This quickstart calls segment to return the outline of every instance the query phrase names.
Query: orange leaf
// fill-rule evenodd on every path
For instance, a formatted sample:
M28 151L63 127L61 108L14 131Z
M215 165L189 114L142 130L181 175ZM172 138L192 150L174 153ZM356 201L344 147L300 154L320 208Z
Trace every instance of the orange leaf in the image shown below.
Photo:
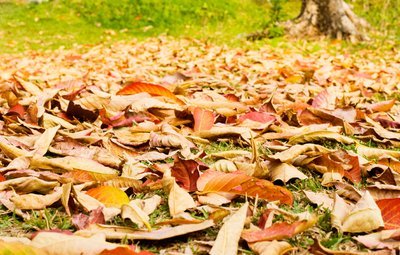
M164 96L169 98L173 100L177 103L182 105L185 103L178 98L170 91L164 87L163 86L149 83L139 82L131 82L123 88L117 92L117 95L128 95L135 94L143 92L147 92L149 94L153 96Z
M280 240L291 237L301 232L302 232L311 227L316 223L317 219L315 216L307 220L303 220L294 222L290 224L286 222L275 223L271 226L267 228L262 230L248 231L243 231L242 236L243 239L250 243L255 242L263 241Z
M395 99L391 99L393 100L390 100L379 102L372 104L368 105L367 108L369 110L373 112L385 112L390 111L390 110L394 105L396 100Z
M6 181L6 179L1 173L0 175L0 182L5 181Z
M100 255L154 255L154 253L147 251L143 251L137 252L135 251L135 247L130 246L128 247L118 247L114 249L110 250L105 250L100 253Z
M195 132L205 130L210 130L212 127L214 123L214 115L212 111L206 110L202 108L198 107L197 107L193 109L194 125L194 130Z
M126 194L125 192L118 188L110 186L98 186L100 187L93 188L87 191L86 194L89 195L94 198L101 202L108 207L120 207L125 204L129 203L129 198Z
M251 197L257 197L270 201L279 201L282 203L290 205L293 203L293 196L291 192L285 188L275 185L269 181L255 178L247 175L239 171L231 173L225 173L212 170L208 170L198 179L197 186L202 193L217 192L225 192L233 194L244 195Z
M391 199L384 199L376 201L377 204L381 211L382 216L384 223L384 228L387 229L396 229L400 228L400 198L395 198Z

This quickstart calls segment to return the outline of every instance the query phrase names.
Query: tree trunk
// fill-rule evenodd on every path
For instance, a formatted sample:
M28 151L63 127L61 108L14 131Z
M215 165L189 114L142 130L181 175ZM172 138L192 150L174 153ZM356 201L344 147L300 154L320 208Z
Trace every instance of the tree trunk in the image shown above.
M305 36L324 35L331 36L332 38L356 40L364 40L368 38L359 30L368 25L366 21L356 16L347 3L342 0L302 0L302 6L300 14L296 19L287 23L286 27L291 35L298 36Z

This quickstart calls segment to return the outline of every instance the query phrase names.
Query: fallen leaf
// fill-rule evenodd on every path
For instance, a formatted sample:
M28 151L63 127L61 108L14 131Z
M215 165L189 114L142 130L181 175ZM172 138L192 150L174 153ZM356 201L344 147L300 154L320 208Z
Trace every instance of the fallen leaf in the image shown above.
M89 229L81 230L74 233L79 236L92 236L100 233L105 234L107 239L116 240L126 239L133 240L161 240L165 239L179 236L203 230L208 228L214 226L213 220L207 220L200 223L192 224L185 224L174 227L167 227L156 230L150 232L146 231L138 231L134 229L130 228L116 226L98 225L94 225Z
M197 191L197 188L196 183L199 177L199 167L200 167L199 163L194 160L182 160L177 157L176 156L174 160L174 164L171 168L171 173L173 177L175 177L176 182L182 187L188 191L191 192Z
M140 208L134 203L128 203L130 204L126 204L122 205L121 210L121 217L124 219L128 219L137 224L139 228L143 227L144 224L150 232L152 230L151 226L149 222L149 216Z
M304 144L302 145L295 145L286 150L282 152L275 153L274 155L270 155L269 157L273 159L279 160L282 162L290 163L294 162L294 159L299 156L306 153L316 155L324 153L332 152L332 150L330 150L322 146L314 144Z
M398 229L394 229L396 230L385 230L365 235L362 235L354 237L353 238L367 247L371 249L386 249L384 248L393 249L398 249L400 246L400 241L398 241L399 237L400 237L400 233Z
M203 194L211 192L225 192L233 194L244 195L251 197L256 197L270 201L278 201L285 204L291 205L293 202L293 196L290 191L285 188L275 185L271 182L264 180L251 177L239 171L231 173L223 173L212 170L208 170L200 176L197 182L198 189Z
M374 230L384 226L384 222L379 208L368 191L365 191L364 195L361 198L354 206L348 205L336 195L333 209L332 216L333 225L337 225L341 231L355 233L366 232Z
M272 241L263 241L259 242L249 243L249 247L255 252L260 255L283 255L293 249L293 248L288 242L284 241L278 241L274 240Z
M298 179L303 180L308 178L305 174L298 170L297 168L290 164L279 162L281 161L273 161L268 165L269 175L271 180L274 181L279 180L285 183L295 178Z
M93 188L87 191L86 194L96 199L108 207L115 207L120 208L124 205L129 203L129 198L125 192L118 188L110 186L98 186L100 187Z
M359 144L357 144L356 147L357 154L363 157L368 158L375 158L386 157L390 156L396 158L396 159L400 159L400 151L390 150L383 149L377 148L373 148L369 147Z
M259 112L254 111L247 113L239 117L238 121L240 122L244 122L246 120L250 120L261 123L267 123L272 122L276 120L276 118L273 114L265 112Z
M73 214L72 220L72 224L78 229L84 229L91 225L92 224L104 224L105 222L103 211L103 207L98 207L97 209L90 211L89 215L82 214L82 213L74 215Z
M99 255L154 255L154 253L147 251L136 251L134 247L118 247L111 250L106 250L102 251Z
M51 191L56 187L60 185L58 182L52 181L51 182L42 180L36 177L22 177L14 179L6 180L0 182L0 190L4 190L12 188L14 190L18 192L22 192L27 193L35 192L43 194L46 194Z
M183 212L187 209L192 208L196 206L195 202L189 193L182 188L176 183L175 178L168 176L168 174L164 174L163 181L163 186L165 189L168 195L168 204L170 213L173 217Z
M306 196L311 202L312 203L316 204L322 208L326 208L332 210L334 204L334 200L333 199L329 197L329 195L322 193L309 191L303 190L303 191Z
M44 255L48 254L48 253L41 249L40 249L28 244L24 244L20 242L10 242L0 241L0 254L9 255L29 255Z
M240 237L241 233L243 229L246 218L248 207L248 202L246 202L241 208L226 220L221 228L218 233L217 237L213 246L210 252L211 255L217 255L221 254L232 255L236 255L238 251L238 244Z
M91 175L95 180L104 181L117 176L119 172L113 168L107 167L93 160L79 157L66 156L61 158L50 158L42 157L32 158L31 167L34 168L53 170L75 171L84 171Z
M23 210L39 210L44 209L49 206L60 200L62 195L62 189L58 188L55 192L47 195L31 194L17 195L13 197L10 199L14 204L16 208Z
M327 140L332 140L345 144L351 144L355 143L354 139L345 136L335 132L326 130L324 131L316 131L305 133L291 137L288 142L290 144L306 143L311 142Z
M400 198L395 198L391 199L383 199L376 201L376 203L379 208L381 212L384 224L384 228L387 229L399 229L400 227Z
M164 96L173 100L177 103L183 105L184 103L183 101L177 98L174 94L164 87L159 85L149 83L141 82L130 82L123 88L117 92L117 95L130 95L139 93L144 92L148 93L153 96Z
M389 100L375 103L368 105L367 104L367 109L371 111L372 112L385 112L390 111L390 110L394 105L396 101L395 99L393 99Z
M100 234L87 238L79 236L73 235L67 235L62 233L50 232L39 232L32 240L32 245L48 253L48 254L61 255L94 254L98 254L106 249L110 250L122 246L122 245L106 242L104 235Z
M209 130L213 127L215 118L213 112L199 107L195 107L193 111L194 125L193 130L196 132L203 130Z
M292 223L282 222L278 223L274 223L271 227L266 228L262 230L246 230L242 232L242 238L246 240L249 243L264 241L281 240L286 238L290 238L299 233L302 232L311 227L317 222L317 217L314 215L309 215L309 217L303 220Z

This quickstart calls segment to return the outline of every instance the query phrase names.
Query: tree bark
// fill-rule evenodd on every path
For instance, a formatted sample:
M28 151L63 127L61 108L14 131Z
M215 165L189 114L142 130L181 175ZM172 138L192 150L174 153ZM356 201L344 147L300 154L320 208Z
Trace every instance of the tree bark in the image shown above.
M299 16L294 20L286 23L286 27L289 33L290 34L296 36L307 36L326 35L334 38L356 40L364 40L368 38L361 31L361 29L367 26L367 22L355 15L348 4L342 0L302 0L302 7Z

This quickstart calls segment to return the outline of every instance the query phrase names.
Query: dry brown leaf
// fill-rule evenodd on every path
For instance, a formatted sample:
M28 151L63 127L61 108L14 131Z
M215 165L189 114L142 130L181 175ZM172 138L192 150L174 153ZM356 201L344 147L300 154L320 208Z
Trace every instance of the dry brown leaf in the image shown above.
M302 179L307 179L308 177L291 164L283 163L279 161L271 161L268 165L270 179L273 181L279 180L283 182L284 183L286 183L292 179L296 178L297 179L304 180Z
M62 189L60 188L55 191L54 192L47 195L32 194L18 195L15 196L10 199L18 209L25 210L39 210L44 209L49 206L60 200L62 196Z
M376 158L389 157L393 157L397 159L400 159L400 151L390 150L383 149L377 148L373 148L369 147L359 144L357 144L356 147L357 154L368 159L369 158Z
M21 177L19 178L7 180L0 182L0 190L4 190L12 188L14 190L18 192L23 192L27 193L36 192L43 194L46 194L51 191L56 187L60 185L58 182L52 181L51 182L42 180L38 178L34 177Z
M332 140L345 144L352 144L356 142L351 138L341 135L338 133L331 131L323 130L321 131L315 131L307 133L303 133L299 135L293 136L289 139L288 143L291 144L305 143L319 141L328 140Z
M357 233L362 232L368 232L379 228L384 226L383 219L379 208L368 191L366 191L360 200L353 206L346 204L340 197L336 196L332 214L332 221L333 225L337 226L341 230L345 232Z
M43 134L41 134L37 140L35 142L33 149L34 149L33 154L33 156L38 157L44 156L47 152L49 148L49 147L53 140L56 134L60 127L61 126L56 126L45 130Z
M168 176L168 174L164 174L163 181L163 186L165 189L168 195L168 204L170 213L173 217L178 215L183 212L187 209L191 208L196 207L195 201L193 199L187 191L186 191L182 188L175 182L175 178Z
M248 206L248 202L246 202L241 208L225 221L223 225L219 231L217 237L213 246L210 252L211 255L218 255L222 254L231 255L236 255L238 250L238 243L243 229L247 214Z
M101 252L106 249L110 250L118 247L122 247L122 245L106 242L104 235L100 234L96 235L86 238L79 236L53 232L39 232L32 240L31 244L36 247L50 254L59 255L76 255L80 254L91 255L99 254Z
M121 217L124 219L128 219L137 224L139 228L143 227L145 225L150 232L152 230L149 222L149 218L147 214L140 208L134 203L130 203L128 204L122 205L121 210Z
M97 180L104 181L109 180L109 179L118 175L118 171L112 168L103 165L93 160L84 158L69 156L61 158L54 158L36 157L32 158L31 165L32 168L46 169L56 171L77 171L84 171L88 173Z
M200 223L192 224L185 224L174 227L167 227L156 230L150 232L144 231L138 231L134 229L130 228L117 226L97 225L93 225L88 229L78 231L74 234L81 236L87 237L95 235L101 233L105 234L107 239L115 239L119 240L123 239L136 240L161 240L173 237L175 237L203 230L208 228L214 226L213 220L207 220Z
M367 247L371 249L386 249L384 248L393 249L398 249L400 246L400 241L398 241L400 234L398 229L394 230L385 230L378 232L372 233L370 234L353 237L353 238Z
M278 241L274 240L272 241L264 241L260 242L250 243L249 246L253 251L260 255L283 255L293 249L293 248L288 242L284 241Z
M327 195L328 194L314 192L310 191L303 190L303 191L306 196L311 202L312 203L316 204L322 208L326 208L332 210L334 204L334 200Z
M311 157L314 156L319 155L323 153L328 153L333 151L322 146L314 144L304 144L302 145L295 145L288 149L282 152L277 153L273 155L268 156L273 159L280 160L281 162L290 163L294 162L296 158L297 157L301 155L306 154Z

